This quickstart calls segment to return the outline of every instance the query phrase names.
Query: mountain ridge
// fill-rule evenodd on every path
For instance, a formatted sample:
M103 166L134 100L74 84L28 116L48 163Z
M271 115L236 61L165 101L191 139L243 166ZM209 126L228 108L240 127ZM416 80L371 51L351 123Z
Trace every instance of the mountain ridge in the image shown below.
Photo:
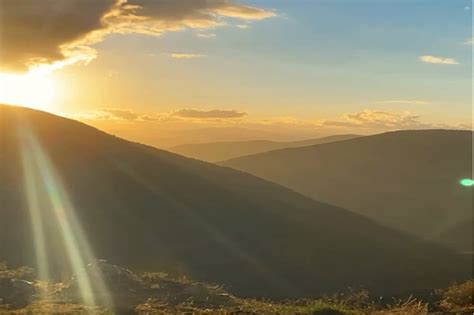
M242 296L284 298L309 296L337 291L354 285L372 288L379 294L436 287L465 276L464 267L452 251L381 226L355 213L309 199L286 188L238 171L195 160L120 139L68 119L26 109L0 106L0 152L4 162L0 164L0 206L0 258L18 265L34 265L36 260L29 207L25 195L25 180L33 176L23 176L22 156L40 157L43 150L46 162L33 175L53 167L58 176L52 176L49 185L37 185L42 194L38 204L43 216L49 218L44 224L44 238L48 241L45 253L53 270L67 271L68 261L62 245L58 223L54 218L54 202L45 199L53 192L57 199L68 199L62 204L77 216L77 220L93 251L100 258L138 270L175 270L199 280L223 284ZM21 130L30 132L38 146L24 144ZM346 262L347 257L352 258L350 267ZM79 253L86 252L81 246Z
M385 225L426 238L431 238L440 233L449 226L471 215L472 207L471 191L459 184L459 180L471 176L471 160L472 132L459 130L415 130L391 132L338 142L306 147L284 149L226 161L220 164L238 169L283 185L315 199L347 208L367 216Z
M176 146L169 148L170 151L189 157L210 162L219 162L234 158L265 152L286 148L301 147L305 146L346 140L359 137L359 135L347 134L335 135L312 139L295 141L288 141L282 142L266 140L262 140L218 142L214 142L195 144L187 144Z

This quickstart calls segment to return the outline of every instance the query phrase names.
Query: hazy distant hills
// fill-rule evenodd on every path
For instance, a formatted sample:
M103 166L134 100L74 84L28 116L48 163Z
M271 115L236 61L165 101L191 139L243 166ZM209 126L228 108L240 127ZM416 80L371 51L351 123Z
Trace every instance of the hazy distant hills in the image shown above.
M347 208L374 219L382 224L406 231L416 235L428 238L434 238L456 224L472 217L472 188L460 186L459 179L472 177L472 131L438 130L421 130L392 132L345 141L306 147L274 151L227 161L221 164L256 175L283 185L318 200Z
M0 106L0 259L15 264L36 266L35 251L42 237L46 241L45 249L37 251L42 262L47 259L55 274L61 274L71 262L77 263L86 246L74 248L74 237L84 243L88 240L97 256L137 270L178 270L196 279L225 285L232 292L246 296L298 297L362 286L369 288L376 294L440 287L467 274L462 271L465 266L448 250L383 227L363 217L340 208L317 202L280 186L243 173L119 139L77 122L28 109ZM359 151L348 151L342 157L347 160L354 159ZM67 263L64 247L69 248L73 258ZM382 195L387 204L392 200ZM446 150L440 150L439 154L446 154Z
M221 142L198 144L188 144L176 146L169 149L170 151L189 157L210 162L217 162L239 157L280 149L287 148L300 147L338 141L352 139L360 136L354 135L338 135L301 141L285 142L279 142L263 140L232 142Z

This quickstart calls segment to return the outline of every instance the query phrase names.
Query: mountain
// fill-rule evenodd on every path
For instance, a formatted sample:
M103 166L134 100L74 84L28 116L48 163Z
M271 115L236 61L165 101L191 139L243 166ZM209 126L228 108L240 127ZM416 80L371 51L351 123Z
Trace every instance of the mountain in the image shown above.
M373 219L382 224L425 238L433 238L446 229L472 216L472 189L459 184L459 179L472 177L472 131L440 130L421 130L419 131L398 131L327 144L275 151L226 161L222 165L232 167L280 184L320 201L346 208Z
M338 291L351 287L365 286L376 294L389 294L443 286L455 280L469 276L469 269L454 252L425 241L383 227L360 215L310 199L283 187L241 172L192 159L117 138L75 121L28 109L0 105L0 258L15 266L22 265L34 266L45 275L47 270L55 276L62 276L87 264L92 256L131 268L135 271L162 270L188 275L193 279L221 284L234 293L244 296L282 298L307 296ZM88 281L82 279L86 289Z
M459 222L448 228L444 231L435 239L439 242L445 245L456 249L461 252L466 253L474 253L473 244L473 234L474 220L471 216L471 218L463 220Z
M232 142L221 142L198 144L186 144L173 147L168 150L188 157L210 162L217 162L239 157L280 149L287 148L300 147L319 144L346 140L358 137L357 135L337 135L308 140L288 142L279 142L263 140Z

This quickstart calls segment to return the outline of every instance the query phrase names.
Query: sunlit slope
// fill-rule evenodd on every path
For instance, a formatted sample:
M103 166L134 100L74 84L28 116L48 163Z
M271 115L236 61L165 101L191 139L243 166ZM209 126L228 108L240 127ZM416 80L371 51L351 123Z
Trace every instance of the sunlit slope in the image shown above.
M80 265L82 260L88 260L88 249L97 256L139 270L178 270L196 279L225 285L230 291L245 296L296 297L344 289L350 286L365 286L380 294L442 286L463 275L461 262L448 251L380 226L359 215L309 199L280 186L237 171L194 160L119 139L77 122L32 110L0 106L0 259L16 264L35 266L41 265L56 275ZM43 246L45 251L38 251L38 246Z
M399 131L334 143L271 152L228 161L222 164L250 173L286 186L315 199L350 209L374 219L383 224L421 236L430 238L438 235L455 224L472 217L472 187L461 186L458 180L471 177L472 145L472 131L438 130L422 130L420 131Z
M300 147L345 140L360 137L356 135L337 135L301 141L285 142L279 142L263 140L234 142L220 142L197 144L188 144L176 146L169 149L170 151L189 157L210 162L217 162L239 157L286 148Z

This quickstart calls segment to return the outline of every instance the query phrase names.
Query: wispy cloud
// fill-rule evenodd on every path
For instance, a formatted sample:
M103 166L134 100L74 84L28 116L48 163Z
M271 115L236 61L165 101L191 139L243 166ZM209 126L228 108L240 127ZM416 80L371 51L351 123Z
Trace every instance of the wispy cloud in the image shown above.
M210 39L216 37L216 34L212 33L198 33L196 36L199 38Z
M241 118L247 115L247 113L234 110L225 110L221 109L205 111L203 110L187 109L183 109L173 113L174 116L185 118L209 119L214 119L218 118L227 119Z
M170 56L171 57L175 59L193 59L204 58L207 56L203 54L185 53L171 53Z
M474 43L474 37L469 37L471 38L467 38L464 43L466 45L473 45Z
M190 119L197 120L220 119L235 119L247 116L246 112L230 109L199 110L197 109L182 109L172 112L158 112L145 114L129 109L103 108L103 109L80 113L70 114L65 116L75 119L84 120L106 120L128 122L162 122L174 120L185 120Z
M391 104L410 105L427 105L431 103L429 101L419 100L386 100L384 101L379 101L374 103L379 104Z
M374 130L387 130L410 129L433 128L434 125L421 122L420 117L409 112L393 112L381 110L375 110L367 109L360 112L343 114L339 119L333 120L322 120L320 125L332 127L344 127L365 129Z
M453 65L457 65L460 63L455 60L456 59L429 55L419 56L420 61L427 63L436 64Z
M250 25L248 24L239 24L235 26L238 26L236 27L242 29L246 29L250 28Z
M132 110L128 109L118 109L108 108L102 110L103 112L111 115L117 118L127 120L135 120L139 118L141 116Z

